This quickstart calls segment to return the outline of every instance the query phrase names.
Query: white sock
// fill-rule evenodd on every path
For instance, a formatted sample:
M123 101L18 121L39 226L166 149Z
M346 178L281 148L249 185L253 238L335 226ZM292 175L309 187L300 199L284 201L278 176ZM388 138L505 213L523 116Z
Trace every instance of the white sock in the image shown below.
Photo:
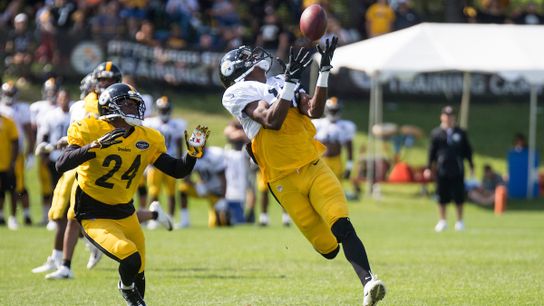
M51 257L56 261L62 261L63 257L63 253L62 250L59 250L53 249Z
M187 208L182 208L184 209L181 209L180 221L183 223L184 222L188 222L189 220L189 213Z

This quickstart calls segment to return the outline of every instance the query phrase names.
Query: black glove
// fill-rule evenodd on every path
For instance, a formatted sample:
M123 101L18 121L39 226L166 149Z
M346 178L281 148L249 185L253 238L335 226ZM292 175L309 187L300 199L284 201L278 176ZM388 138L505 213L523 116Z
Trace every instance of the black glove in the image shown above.
M106 148L111 146L122 142L123 141L117 138L119 138L125 135L126 131L125 129L121 128L117 128L113 130L103 135L103 136L96 140L96 142L99 146L99 148Z
M333 37L329 45L329 39L326 39L325 49L321 48L320 44L316 46L317 50L321 55L320 70L320 72L324 72L329 71L332 69L331 62L338 41L338 37L334 36Z
M313 58L310 56L309 51L305 51L304 48L301 48L295 57L294 53L292 46L290 49L289 61L285 68L285 82L298 83L305 68L309 65Z

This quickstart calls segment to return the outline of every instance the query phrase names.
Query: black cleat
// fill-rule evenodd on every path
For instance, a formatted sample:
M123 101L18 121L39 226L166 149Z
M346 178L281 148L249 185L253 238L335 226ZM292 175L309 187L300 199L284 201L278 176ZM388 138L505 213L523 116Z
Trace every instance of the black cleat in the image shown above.
M121 289L121 282L119 282L118 287L121 294L125 300L127 304L127 306L146 306L145 302L141 296L137 288L136 288L133 283L133 288L129 289Z
M2 216L0 219L0 225L6 225L6 222L4 218Z
M28 226L31 226L32 224L32 220L29 216L25 216L27 217L24 217L24 224Z

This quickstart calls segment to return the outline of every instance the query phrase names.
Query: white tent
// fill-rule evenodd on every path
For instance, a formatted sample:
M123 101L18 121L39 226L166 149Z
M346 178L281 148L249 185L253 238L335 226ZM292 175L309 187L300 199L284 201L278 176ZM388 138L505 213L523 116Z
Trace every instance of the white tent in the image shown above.
M531 84L529 132L529 165L533 165L535 157L537 90L544 82L544 30L544 26L493 25L473 24L446 24L424 23L409 28L338 48L331 63L336 71L342 67L366 72L372 78L371 101L369 116L369 132L373 124L381 123L382 103L380 82L392 77L410 77L423 72L452 71L464 71L465 78L460 117L461 126L467 127L467 123L470 91L470 72L496 73L509 80L523 78ZM529 182L533 182L538 176L534 167L529 167ZM528 196L532 195L533 184L529 183L527 192ZM370 155L376 154L375 144L374 149L369 151ZM369 163L369 169L373 172L373 164ZM367 177L373 177L373 173L369 172Z

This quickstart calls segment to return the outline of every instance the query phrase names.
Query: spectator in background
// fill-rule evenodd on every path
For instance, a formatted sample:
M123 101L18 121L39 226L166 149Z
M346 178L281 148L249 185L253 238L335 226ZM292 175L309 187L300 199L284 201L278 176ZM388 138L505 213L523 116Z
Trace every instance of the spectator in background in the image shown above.
M338 37L338 45L345 45L360 40L360 34L355 30L351 30L343 28L337 18L331 15L328 18L327 31L320 40L321 45L324 45L327 39L331 40L333 36Z
M136 33L134 37L136 41L142 44L153 47L157 47L160 46L160 42L155 37L154 25L148 20L144 20L141 24L140 28Z
M538 13L538 11L537 4L533 1L531 1L526 4L524 8L518 15L513 18L514 23L518 24L531 25L538 25L543 23L543 16Z
M54 60L56 67L62 69L69 62L71 49L70 34L74 24L74 14L77 9L76 3L68 0L54 0L53 4L50 8L50 12L53 24L55 28L56 48L57 51L54 56Z
M134 37L139 28L141 23L146 17L146 8L149 0L120 0L122 7L120 13L120 17L124 19L126 22L128 34L130 37Z
M411 8L411 4L410 0L399 0L397 9L395 11L395 15L394 30L398 30L413 26L421 22L421 19L417 13Z
M504 9L499 1L500 0L489 0L489 2L485 5L483 10L477 12L477 22L480 23L505 24L507 20L507 16L504 12Z
M9 73L27 78L29 77L31 65L33 59L34 45L34 38L28 28L28 16L24 13L20 13L15 16L13 24L14 24L14 29L8 32L7 39L4 50L5 54L5 63Z
M513 144L513 150L517 152L519 152L527 149L528 147L527 143L526 138L522 133L516 133L514 137Z
M389 5L387 0L379 0L370 6L366 12L366 31L369 38L375 37L384 34L391 32L393 28L393 23L395 20L395 13Z
M480 205L485 206L493 206L495 199L495 190L497 186L504 185L504 182L502 178L499 174L495 172L489 164L485 164L484 167L484 173L481 186L476 187L468 192L468 198L473 202Z
M256 40L256 45L261 47L267 51L274 56L281 58L285 58L287 53L287 49L289 45L289 37L281 23L275 11L273 11L265 16L264 21L259 30ZM278 69L282 69L277 65L273 65L272 73L277 72Z
M218 27L231 26L235 26L240 24L240 19L233 3L229 0L215 0L211 8L210 13L213 19L217 24Z
M179 24L174 22L173 21L170 25L170 30L167 38L165 43L165 47L171 49L182 49L186 47L187 46L187 42L183 38L182 30Z
M199 5L199 1L195 0L168 0L165 7L166 13L169 17L171 21L179 23L180 30L183 32L181 34L184 39L187 39L189 35L189 29L191 24L196 24L200 23L198 18L200 6Z
M467 159L470 166L471 176L474 176L474 166L472 158L472 149L465 131L456 126L454 111L451 106L447 106L442 109L440 117L441 124L431 132L431 137L428 158L428 162L427 169L423 172L426 179L431 179L431 170L434 166L436 170L436 186L438 198L439 216L439 221L435 227L435 232L442 232L447 228L446 215L446 205L453 200L456 205L457 213L457 221L455 224L455 230L460 231L464 230L463 209L465 193L464 188L464 160Z
M36 51L35 56L38 62L43 65L46 70L52 70L52 65L55 55L57 51L55 38L56 30L50 10L49 6L43 6L37 11L36 16L36 22L37 34L39 43Z
M109 2L104 2L99 5L97 14L90 18L89 23L90 23L93 40L97 41L105 50L107 42L114 39L120 39L124 31L124 25L123 20L119 18L119 11L120 7L118 1L111 1Z

